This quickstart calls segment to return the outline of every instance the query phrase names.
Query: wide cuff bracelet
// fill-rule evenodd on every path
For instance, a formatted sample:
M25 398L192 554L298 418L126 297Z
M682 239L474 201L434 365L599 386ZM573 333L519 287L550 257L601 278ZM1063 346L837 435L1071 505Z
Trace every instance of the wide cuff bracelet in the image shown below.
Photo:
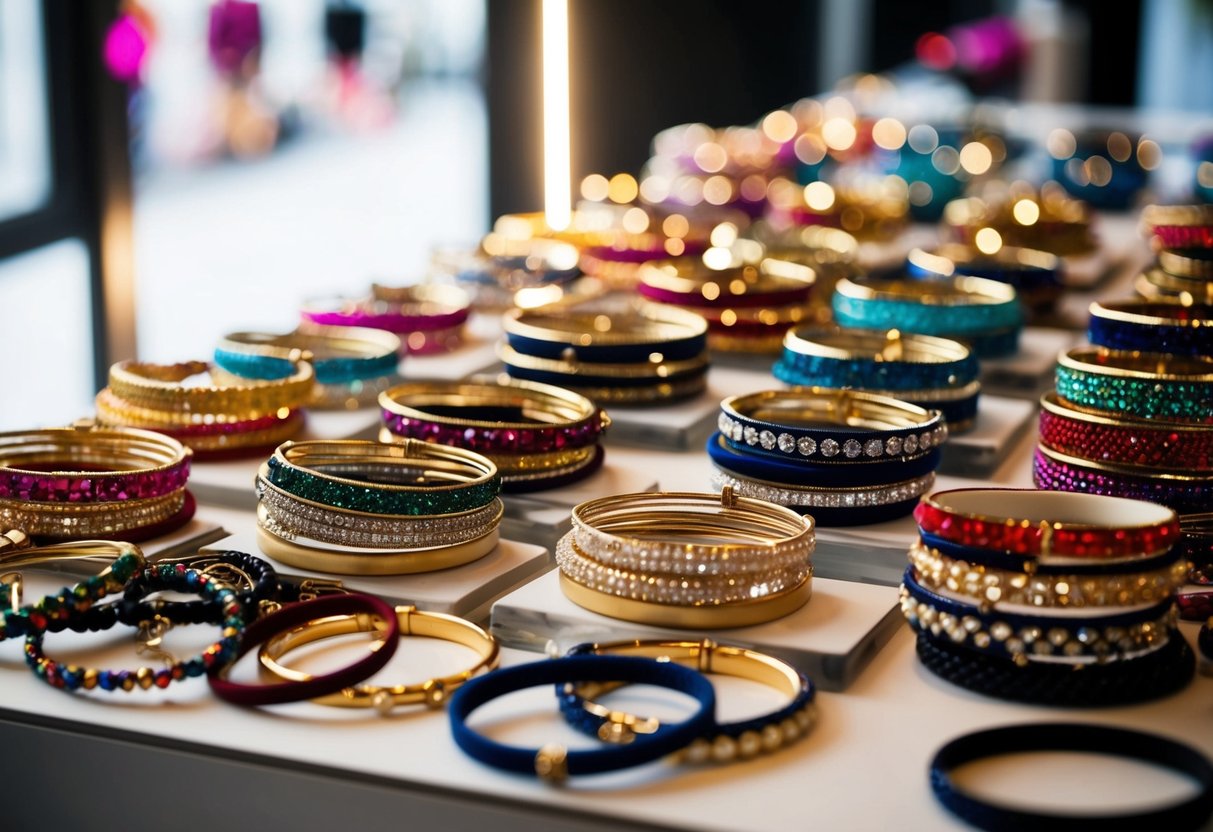
M1185 305L1135 300L1091 304L1088 339L1093 345L1109 349L1183 355L1213 356L1213 306L1206 304Z
M1057 397L1063 402L1076 408L1103 414L1121 414L1144 419L1156 419L1213 425L1213 358L1102 350L1094 348L1075 348L1059 356L1056 372Z
M1136 468L1093 462L1059 453L1039 445L1033 460L1033 480L1038 488L1062 492L1081 492L1157 503L1183 514L1205 511L1209 505L1209 496L1213 491L1213 476L1188 476L1170 473L1146 474Z

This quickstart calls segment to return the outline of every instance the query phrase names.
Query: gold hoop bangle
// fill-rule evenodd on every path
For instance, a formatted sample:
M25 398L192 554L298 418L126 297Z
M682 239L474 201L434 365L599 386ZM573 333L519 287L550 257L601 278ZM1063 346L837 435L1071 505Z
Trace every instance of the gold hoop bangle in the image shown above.
M464 565L486 556L496 548L499 540L499 530L495 529L481 537L455 546L370 554L336 551L325 548L307 546L297 542L288 541L269 531L262 524L259 510L257 536L259 547L265 554L286 565L302 569L332 574L359 576L401 575L437 571Z
M360 685L311 700L318 704L340 707L374 708L385 715L398 706L421 704L433 710L442 707L449 695L466 681L497 666L499 658L499 645L493 636L477 625L452 615L420 611L410 604L395 607L401 636L420 636L458 644L477 652L478 660L473 666L460 672L418 683L388 686ZM258 655L261 665L274 675L284 680L301 682L311 680L311 674L291 668L282 663L282 658L299 647L336 636L373 631L370 621L361 621L358 616L334 616L305 624L277 635L262 645Z
M1205 205L1164 205L1152 204L1147 206L1142 210L1141 220L1147 231L1152 232L1155 227L1180 226L1213 226L1213 206Z
M1163 249L1158 252L1158 265L1165 273L1182 278L1207 282L1213 280L1213 259L1199 258L1180 254L1173 250Z
M1061 353L1058 358L1058 366L1087 374L1152 381L1168 381L1205 384L1213 384L1213 358L1206 357L1133 352L1080 346Z
M93 480L92 491L105 493L100 483L117 484L134 476L153 478L181 468L187 473L191 451L174 439L157 432L123 427L104 427L87 422L76 427L0 432L0 474L37 479L55 477ZM22 467L37 464L37 469Z
M227 414L243 418L274 413L283 408L298 408L307 401L314 383L314 370L308 362L300 362L292 375L285 379L269 381L243 380L237 385L184 386L183 382L189 377L209 372L211 364L199 361L165 365L125 360L113 365L109 373L109 388L117 398L138 407L180 413Z
M424 316L431 316L459 312L471 306L471 296L460 287L438 283L421 284L399 287L394 287L372 282L371 293L373 300L400 306L402 314Z
M713 305L727 306L729 297L753 297L771 293L804 292L806 299L816 280L816 271L807 264L767 257L756 263L749 263L738 257L732 257L729 263L722 269L709 267L700 257L681 257L644 263L639 270L639 280L642 285L658 290L688 297L697 302L701 299Z
M919 431L932 430L943 421L939 411L925 409L896 398L858 390L816 387L794 387L784 390L771 390L725 398L720 405L721 412L726 416L774 427L832 425L878 430L894 430L912 428Z
M133 563L135 572L142 571L146 563L142 550L136 545L125 542L102 540L81 540L33 546L28 545L29 541L25 537L25 541L12 550L0 549L4 553L0 560L0 570L5 571L0 577L0 586L7 586L8 604L14 613L23 606L23 575L17 570L38 569L52 563L69 565L79 562L103 566L96 575L98 581L107 581L111 576L113 564L120 558L125 557ZM109 588L111 592L121 590L121 584ZM11 540L11 531L0 537Z
M503 317L504 330L507 334L551 343L566 344L572 347L645 345L675 340L685 340L705 335L708 325L701 316L679 308L662 305L646 306L644 313L606 314L569 310L558 313L543 310L509 310Z
M1184 304L1205 303L1213 303L1213 280L1207 281L1192 280L1169 275L1161 269L1150 269L1137 276L1134 282L1134 290L1142 297L1150 301L1163 300Z
M541 358L520 353L506 343L500 343L497 348L498 357L508 366L532 371L557 374L570 377L569 383L575 385L578 377L634 379L662 379L705 371L708 366L708 357L702 354L694 358L677 361L643 362L616 364ZM712 337L710 333L708 339L710 344Z
M631 405L641 406L658 405L691 397L703 392L707 386L707 373L703 372L686 379L666 380L634 387L614 387L570 385L570 388L597 402L608 405L626 406Z
M569 428L592 426L604 431L610 424L609 417L584 396L561 387L533 382L513 380L507 383L434 382L412 382L396 386L382 393L378 403L385 410L393 414L415 420L463 428L494 430L533 430L540 427L556 427ZM521 418L505 421L467 418L450 414L452 410L484 407L516 410Z
M217 348L243 354L276 358L295 363L302 361L313 363L318 360L349 358L371 359L397 355L401 348L400 338L391 332L367 327L346 327L319 325L308 322L299 326L295 331L281 334L247 331L230 333L220 340Z
M873 330L842 328L803 327L789 330L784 337L784 348L797 354L843 360L868 359L872 360L930 364L962 362L969 358L971 350L961 342L941 337L907 333L896 330Z

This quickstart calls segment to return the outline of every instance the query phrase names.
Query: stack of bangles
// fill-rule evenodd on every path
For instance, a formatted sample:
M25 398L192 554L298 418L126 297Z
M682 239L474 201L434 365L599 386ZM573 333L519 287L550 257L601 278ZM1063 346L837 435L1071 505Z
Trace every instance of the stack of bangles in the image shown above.
M392 444L358 440L288 442L281 445L259 471L256 482L257 498L258 540L263 552L281 563L308 570L349 575L392 575L433 571L462 565L483 557L496 547L503 507L498 497L500 482L496 467L489 459L467 450L408 439Z
M98 539L144 540L160 536L185 524L194 515L195 503L186 488L192 456L191 451L173 438L141 429L80 427L8 432L0 434L0 525L21 529L28 535L49 540Z
M1041 704L1086 707L1113 706L1152 699L1177 691L1189 682L1194 673L1194 655L1177 628L1176 592L1187 576L1178 541L1181 528L1174 512L1156 504L1120 498L1009 489L964 489L928 495L914 512L921 538L912 548L900 592L902 612L918 635L918 655L927 668L949 682L995 698Z
M708 321L708 348L723 353L775 353L779 351L784 333L791 327L813 318L809 300L817 277L811 266L791 261L767 258L758 263L729 262L722 268L710 266L699 258L685 257L649 263L642 267L637 288L641 296L655 304L668 305L694 312Z
M504 312L514 306L516 293L525 290L544 290L553 291L570 283L581 275L578 263L579 252L575 246L561 241L539 238L512 239L496 232L489 232L476 251L437 251L432 261L435 272L448 277L470 294L476 310Z
M459 346L462 340L462 330L470 314L471 300L467 293L453 285L427 284L399 288L374 285L371 297L362 299L322 298L306 302L301 312L303 321L322 326L361 327L383 330L399 336L404 352L423 355L446 352Z
M1087 348L1076 348L1060 355L1056 371L1056 393L1044 397L1040 441L1034 460L1034 481L1039 488L1062 491L1077 491L1155 501L1184 514L1208 510L1213 483L1213 357Z
M772 369L776 378L790 385L838 388L852 388L895 398L929 410L939 410L945 419L949 434L959 434L972 428L976 421L981 387L977 360L968 347L956 341L928 336L904 334L899 330L870 330L805 327L791 330L785 335L783 353Z
M463 448L484 455L496 465L505 491L515 493L548 489L576 482L596 472L602 464L605 451L598 442L611 423L607 414L582 395L546 384L515 381L504 383L443 382L416 382L403 384L384 392L379 399L385 425L380 432L380 442L389 443L412 439Z
M280 335L254 332L240 332L227 335L215 350L214 361L219 369L234 377L267 380L289 378L300 359L310 362L315 374L315 382L307 405L312 408L335 409L353 409L374 405L380 392L399 381L398 368L401 345L400 339L392 333L363 327L334 327L306 324L294 332Z
M951 201L944 209L944 223L952 238L969 245L974 245L983 233L995 232L1001 245L1024 248L1051 253L1068 259L1088 255L1098 250L1098 242L1092 230L1089 206L1081 200L1070 198L1057 183L1046 183L1039 194L1027 189L1014 189L989 200L978 197L969 197ZM1026 224L1020 220L1032 217L1033 222Z
M1036 313L1048 312L1056 303L1064 287L1062 261L1055 255L1043 251L1005 246L990 255L974 247L958 244L946 244L929 251L914 248L907 257L906 273L913 278L940 279L963 275L985 278L1009 284L1014 288L1019 299L1029 311Z
M311 364L304 361L294 364L290 376L273 380L232 379L203 361L166 365L129 361L114 363L109 372L109 385L96 395L97 420L103 424L147 429L171 436L193 450L199 460L259 454L299 433L304 423L304 407L312 395L315 378ZM212 384L195 385L185 383L192 377L210 373Z
M1147 234L1153 237L1158 249L1157 263L1139 276L1137 283L1138 292L1146 298L1203 304L1213 304L1213 208L1207 205L1187 205L1175 206L1149 205L1143 211L1142 222Z
M732 487L739 495L772 502L812 516L819 526L864 525L906 515L933 486L947 429L939 411L929 411L896 399L856 391L808 387L731 397L721 402L717 433L708 439L707 451L716 470L712 481L716 488Z
M986 278L962 276L928 281L902 279L844 278L836 284L833 306L836 322L845 327L872 329L897 329L904 332L953 338L967 343L978 358L1004 357L1016 353L1023 322L1023 313L1015 290L1011 285Z
M727 486L721 494L687 493L635 493L596 499L577 505L572 514L573 528L557 543L556 554L562 590L571 601L593 612L627 621L675 628L704 629L741 627L773 620L801 608L811 596L811 558L815 545L813 520L771 503L738 496Z
M673 308L651 308L640 312L627 308L611 314L604 312L511 310L504 317L506 340L498 350L511 378L565 387L607 405L659 404L699 394L705 388L708 366L708 326L700 316Z

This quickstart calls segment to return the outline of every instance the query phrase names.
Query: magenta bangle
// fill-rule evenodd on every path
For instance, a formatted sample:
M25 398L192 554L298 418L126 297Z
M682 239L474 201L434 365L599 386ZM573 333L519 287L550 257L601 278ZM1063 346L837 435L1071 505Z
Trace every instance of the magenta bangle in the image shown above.
M611 246L592 246L584 248L583 255L608 262L638 264L658 259L665 259L671 255L665 247L663 238L660 245L615 247ZM707 245L701 240L683 240L683 256L696 256L706 251Z
M1033 481L1038 488L1046 490L1078 492L1121 497L1157 503L1171 508L1181 514L1207 510L1210 495L1213 491L1213 477L1196 477L1171 474L1150 475L1124 467L1090 462L1038 447L1033 458Z
M388 331L400 335L406 335L410 332L449 329L463 324L469 316L470 310L466 308L459 310L431 315L404 315L400 307L389 304L381 304L390 308L394 307L396 311L377 312L364 309L347 312L314 312L305 310L302 314L304 319L313 323L328 326L365 327Z
M180 462L159 470L118 474L108 472L79 470L49 472L0 470L0 498L48 502L86 503L154 498L166 495L186 485L190 469L190 455L185 455Z
M382 622L383 641L353 664L330 673L315 675L305 681L288 681L265 684L251 684L232 682L223 671L208 676L209 686L218 697L230 703L247 706L259 706L303 701L335 693L364 681L385 666L395 653L399 640L399 623L393 608L378 598L367 594L351 593L323 596L310 600L286 605L279 610L252 623L245 630L233 663L278 634L309 622L332 616L372 616Z
M801 289L749 293L737 295L724 293L709 301L701 294L676 291L647 284L642 281L638 286L639 294L651 300L691 308L723 309L802 305L808 303L812 286L808 285Z
M577 424L555 428L489 427L462 427L410 417L383 410L382 414L385 425L390 432L398 436L456 446L481 453L509 453L544 452L585 447L596 443L602 431L602 424L599 418Z
M304 419L304 411L292 408L285 419L273 414L245 420L218 423L202 424L157 428L157 432L182 440L195 438L245 434L257 431L271 429Z
M1213 226L1155 226L1152 230L1153 235L1157 237L1166 249L1176 249L1213 248Z

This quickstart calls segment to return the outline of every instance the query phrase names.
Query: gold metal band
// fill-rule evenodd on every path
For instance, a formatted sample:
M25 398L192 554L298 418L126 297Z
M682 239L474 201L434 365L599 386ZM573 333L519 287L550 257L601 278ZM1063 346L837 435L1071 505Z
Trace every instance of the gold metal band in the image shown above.
M459 545L427 549L388 551L373 554L341 551L330 548L314 547L286 540L267 530L263 525L262 512L259 507L257 537L261 551L283 564L301 569L332 574L356 576L398 575L437 571L463 565L484 557L495 549L499 540L499 530L495 529L481 537Z
M803 426L834 425L881 430L905 429L930 430L940 423L942 417L937 410L927 410L896 398L848 389L813 387L795 387L784 390L771 390L726 398L720 404L721 411L727 415L777 426Z
M1156 267L1148 270L1137 276L1134 282L1134 288L1140 296L1148 300L1165 300L1182 304L1205 303L1213 303L1213 280L1203 281L1173 276Z
M277 358L293 362L322 360L336 358L362 358L366 359L398 354L401 350L401 339L393 333L367 327L345 327L321 325L308 322L300 325L295 331L283 334L256 332L237 332L226 335L219 343L219 348L231 352Z
M23 606L24 577L20 570L34 569L41 570L54 563L56 572L63 571L73 575L82 574L94 574L101 578L107 576L114 561L123 556L135 557L140 565L147 563L140 548L132 543L103 540L83 540L34 546L30 546L27 537L24 543L19 543L12 549L0 548L0 582L9 586L9 606L14 613ZM11 541L14 534L19 536L22 532L10 531L0 537ZM77 568L78 564L90 567L83 570Z
M970 349L959 341L939 337L906 333L896 330L875 330L811 327L802 327L787 331L782 345L788 350L798 354L844 360L860 359L930 364L958 362L970 357Z
M557 386L518 380L503 383L445 382L412 382L396 386L380 394L379 405L391 413L426 422L469 428L509 430L532 430L538 427L574 427L596 420L601 431L610 425L610 418L585 396ZM520 417L517 421L478 420L451 415L452 410L484 407L517 410Z
M684 257L650 262L642 265L639 271L640 283L656 289L699 298L727 307L729 297L751 297L774 292L783 292L810 289L816 280L816 272L807 264L765 257L757 263L748 263L736 255L723 269L711 268L699 257Z
M388 303L399 307L403 315L432 316L457 312L468 308L471 304L471 299L467 292L457 286L439 283L431 283L399 287L393 287L373 282L371 290L373 300Z
M385 714L397 706L421 704L430 709L441 708L451 693L468 680L497 666L499 658L499 645L493 636L477 625L452 615L420 611L409 605L395 607L401 637L415 636L455 643L473 650L479 658L472 667L459 672L420 683L388 686L360 685L312 700L319 704L341 707L374 708ZM291 681L309 681L312 675L284 665L281 660L294 649L332 637L374 630L372 623L359 616L335 616L308 623L273 637L260 648L259 657L262 666L279 678Z
M1182 255L1174 251L1163 249L1158 252L1158 264L1165 273L1182 278L1206 282L1213 280L1213 259L1199 258Z
M946 243L929 251L918 248L912 249L907 256L907 262L941 276L950 277L957 273L957 264L965 265L976 262L1014 267L1025 267L1056 271L1061 268L1061 262L1057 255L1044 251L1016 246L1004 246L991 253L984 252L974 246L958 243Z
M583 447L546 452L488 453L484 454L495 463L502 478L507 481L516 475L543 472L551 474L566 468L576 469L587 463L597 454L599 449L597 443ZM401 438L385 427L380 429L379 438L380 443L400 442Z
M109 390L118 398L133 406L170 412L200 414L225 414L243 419L275 413L283 408L298 408L307 401L314 383L314 371L309 363L300 361L294 374L282 380L260 381L243 379L236 385L187 386L182 383L189 377L209 372L211 365L200 361L166 365L132 361L125 361L112 365L109 375Z
M1088 374L1155 381L1174 381L1190 383L1213 383L1213 358L1206 357L1132 352L1089 347L1072 348L1058 356L1058 365Z
M930 306L950 306L961 307L1015 302L1017 295L1014 288L1008 284L981 277L961 276L943 280L934 281L855 279L843 278L836 285L836 293L855 299L884 299L902 301L912 301Z
M1191 306L1180 303L1165 304L1174 310L1174 315L1151 314L1164 305L1154 301L1143 301L1130 299L1116 302L1092 302L1089 307L1091 317L1144 326L1162 326L1180 328L1207 328L1213 331L1213 318L1198 318L1190 316ZM1150 311L1139 311L1145 309Z
M566 310L558 313L544 310L512 310L505 313L503 322L505 333L535 340L579 346L621 346L650 344L663 341L688 339L705 334L708 325L701 316L675 307L654 304L643 306L643 313L627 310L611 314Z
M179 464L190 455L190 450L174 439L152 431L121 427L103 427L87 423L77 427L43 429L0 433L0 469L13 473L42 477L50 476L48 466L58 476L106 479L134 474L154 474ZM22 467L37 464L37 470Z
M458 448L410 439L399 439L390 445L366 440L313 440L285 442L274 451L274 456L282 465L307 471L314 476L348 485L366 487L366 482L327 474L324 469L333 466L366 465L413 471L411 484L375 483L376 490L400 493L424 493L457 491L472 485L487 483L498 475L497 467L491 460L478 454Z
M611 405L658 405L671 401L687 398L702 392L707 387L707 372L674 381L664 381L632 387L611 387L570 385L573 389L596 402Z
M1205 205L1159 205L1153 204L1145 207L1142 212L1141 219L1144 226L1151 232L1154 227L1185 226L1213 226L1213 206Z
M647 378L660 379L707 370L708 358L703 354L691 359L676 361L651 361L620 364L581 362L575 360L546 359L520 353L506 343L499 343L497 349L498 357L509 366L541 372L552 373L568 376L586 376L602 378L619 378L626 379ZM575 383L575 379L570 379L570 383Z

